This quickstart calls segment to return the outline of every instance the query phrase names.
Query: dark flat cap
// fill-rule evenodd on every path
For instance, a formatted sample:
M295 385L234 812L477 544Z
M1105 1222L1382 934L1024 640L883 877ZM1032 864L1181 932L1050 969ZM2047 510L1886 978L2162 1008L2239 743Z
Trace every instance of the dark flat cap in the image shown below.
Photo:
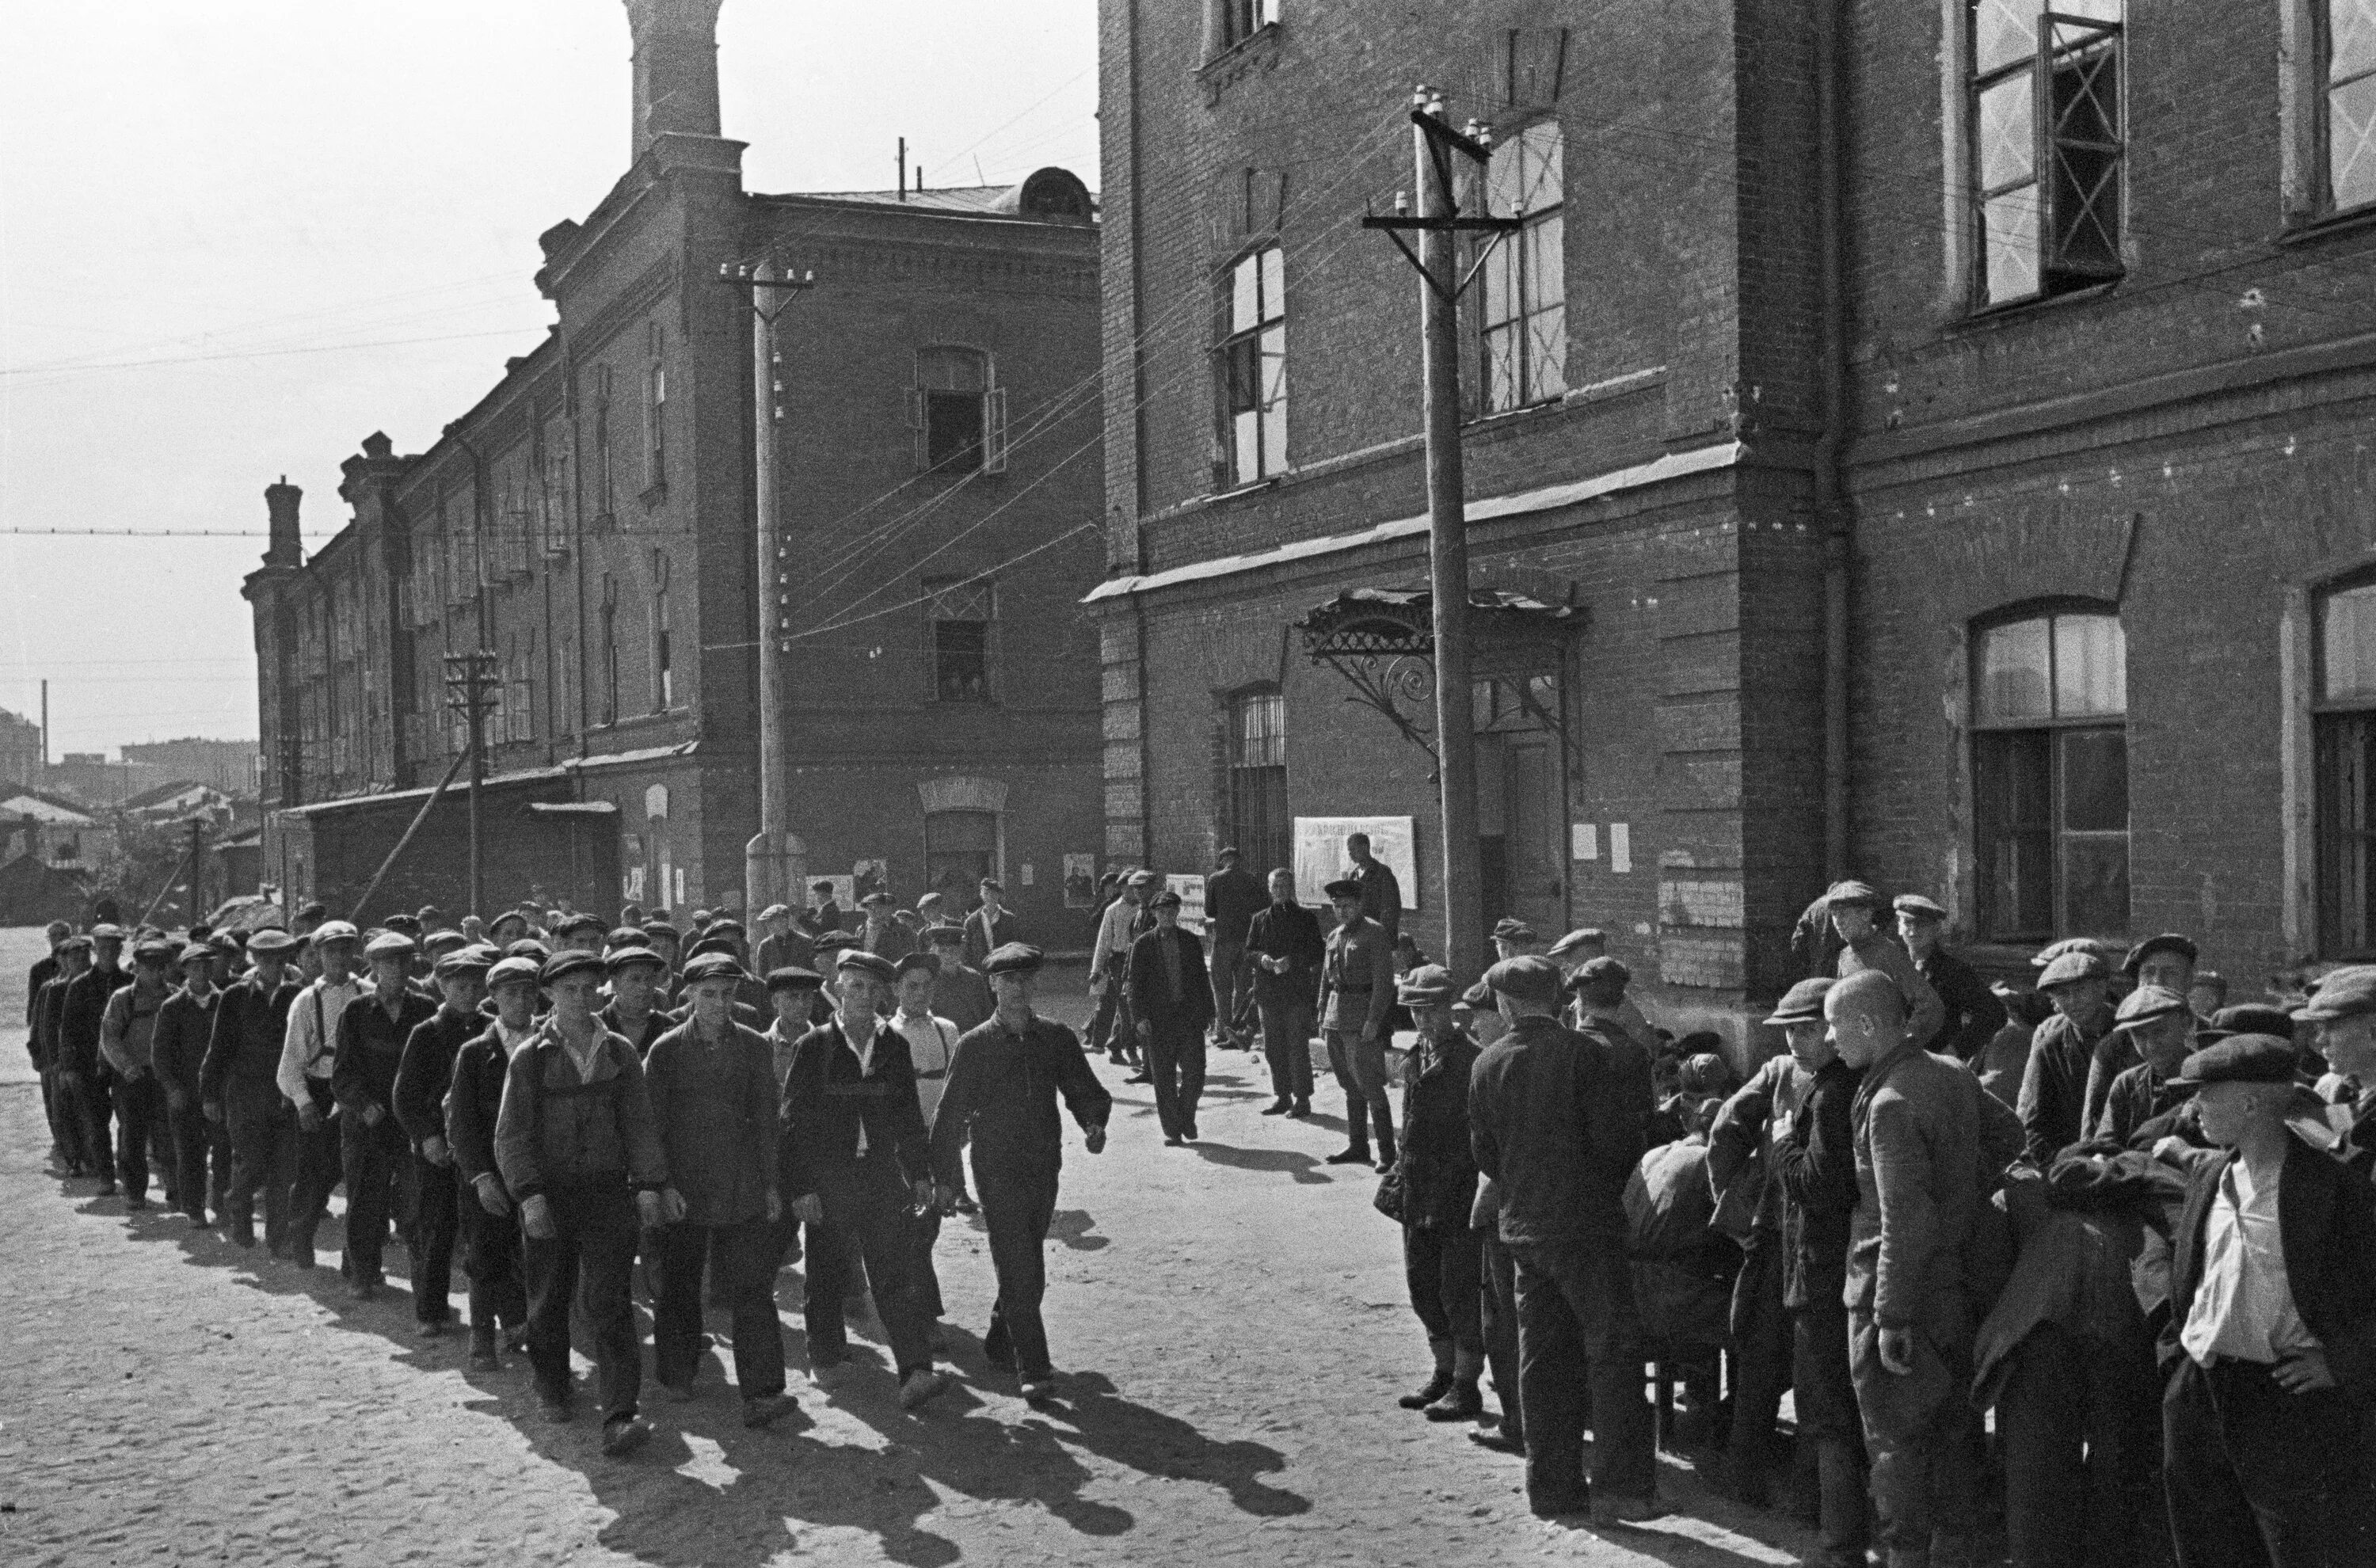
M766 978L766 985L771 994L779 991L790 991L821 989L825 983L823 976L814 969L797 966L784 966L769 971Z
M1878 909L1883 902L1879 892L1869 884L1859 880L1850 879L1835 883L1825 893L1825 904L1830 907L1865 907Z
M2109 978L2109 969L2102 957L2090 951L2075 949L2064 953L2051 960L2039 974L2037 983L2037 989L2049 991L2063 985Z
M252 954L286 952L299 946L298 939L282 928L267 925L249 933L246 944L247 951Z
M1631 983L1630 968L1614 956L1599 956L1588 960L1574 970L1566 982L1571 989L1590 986L1610 986L1622 987Z
M606 944L613 947L624 945L643 946L649 944L650 933L643 928L633 926L622 926L610 930L605 936Z
M533 938L523 937L509 944L504 950L506 956L530 958L541 965L545 959L551 956L552 950L542 942Z
M1561 974L1557 966L1540 956L1524 955L1499 961L1487 969L1483 980L1495 992L1541 1005L1555 1004L1561 992Z
M2150 937L2140 943L2128 953L2121 966L2123 973L2135 975L2145 959L2156 953L2173 953L2182 956L2191 967L2199 959L2199 949L2196 943L2181 933L2165 932Z
M990 975L1030 973L1038 970L1045 960L1042 950L1031 944L1018 942L1003 944L988 955L984 966L985 972Z
M1515 917L1505 916L1495 922L1492 932L1495 937L1505 937L1514 932L1524 928L1524 922Z
M1606 932L1597 928L1583 928L1566 932L1550 946L1548 956L1560 960L1586 948L1603 948L1606 944Z
M822 956L858 945L857 938L846 932L836 930L819 934L813 943L813 953Z
M2294 1012L2294 1018L2322 1023L2376 1012L2376 965L2352 965L2334 969L2323 977L2305 1006Z
M486 981L491 990L505 984L517 982L537 983L541 978L541 964L539 960L526 956L507 956L490 966Z
M929 943L936 944L962 944L965 939L965 932L962 926L944 921L926 927L921 934Z
M738 983L749 978L742 967L732 955L721 951L703 954L695 957L683 968L683 980L687 987L707 981L724 980Z
M1430 964L1416 967L1403 976L1397 986L1397 1002L1406 1007L1430 1005L1451 1000L1456 988L1451 972L1442 966Z
M1922 919L1942 921L1948 917L1944 908L1932 899L1920 894L1908 893L1897 896L1891 903L1896 912Z
M446 951L438 957L434 967L434 975L440 979L467 974L485 976L493 966L483 949L467 946Z
M2271 1035L2240 1033L2192 1052L2185 1060L2180 1074L2171 1081L2184 1086L2228 1082L2291 1084L2300 1061L2293 1042Z
M647 937L656 937L664 936L671 940L679 938L681 934L677 927L666 920L657 918L644 921L640 929Z
M1533 928L1521 922L1509 922L1505 929L1497 927L1494 935L1496 940L1522 943L1531 943L1538 940L1538 934Z
M868 893L857 901L863 908L888 907L897 902L886 892L878 889Z
M2186 999L2177 992L2157 985L2141 985L2122 999L2116 1012L2115 1029L2125 1029L2144 1026L2167 1017L2188 1014Z
M1240 849L1234 846L1224 846L1217 852L1217 859L1242 858Z
M387 917L382 923L386 930L401 932L410 936L418 936L422 929L422 923L418 919L409 914L400 912Z
M424 935L421 942L425 952L434 955L469 944L469 938L462 932L450 927Z
M604 956L603 961L608 973L617 974L636 966L642 965L664 970L668 968L666 958L648 945L634 944L613 947Z
M539 973L540 983L549 986L570 975L583 971L600 974L604 971L604 963L599 956L582 949L569 949L553 955L543 961Z
M398 931L388 930L372 939L365 948L365 956L370 959L395 958L409 959L416 950L418 944L410 937Z
M688 959L720 954L733 956L733 945L729 938L706 934L692 944L686 955Z
M943 967L936 954L920 952L910 952L897 959L894 966L896 976L903 977L912 971L921 970L937 976Z
M897 970L891 960L861 947L845 946L837 953L837 968L861 970L885 983L896 982Z
M1764 1022L1772 1026L1781 1027L1800 1023L1823 1021L1824 1016L1824 999L1835 981L1828 978L1812 978L1797 982L1788 990Z
M1324 887L1324 894L1330 900L1348 899L1359 900L1362 897L1363 885L1360 880L1348 877L1329 881Z
M2229 1035L2258 1033L2290 1039L2295 1039L2295 1021L2283 1009L2265 1004L2244 1004L2220 1009L2211 1021L2213 1027Z
M2061 939L2041 948L2031 958L2031 967L2042 969L2065 954L2077 952L2092 954L2103 963L2109 975L2115 948L2100 939L2082 936Z
M195 960L211 963L220 951L208 941L192 941L183 945L177 955L177 962L184 967Z
M1182 903L1181 896L1175 891L1167 888L1156 894L1149 901L1149 908L1155 909L1181 908Z

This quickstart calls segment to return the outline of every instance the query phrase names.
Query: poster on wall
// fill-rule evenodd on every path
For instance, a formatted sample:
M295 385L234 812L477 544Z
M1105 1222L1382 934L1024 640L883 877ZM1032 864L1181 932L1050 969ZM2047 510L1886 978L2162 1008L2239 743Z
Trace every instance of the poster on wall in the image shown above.
M1202 934L1206 931L1205 880L1201 874L1170 873L1165 878L1167 889L1181 898L1180 926Z
M1063 906L1070 909L1088 909L1096 907L1096 856L1091 853L1066 853L1063 857Z
M1310 906L1325 903L1325 885L1348 873L1353 864L1345 848L1345 838L1355 832L1369 835L1372 857L1387 865L1398 881L1404 910L1418 909L1420 884L1415 855L1414 818L1408 816L1342 817L1297 817L1293 819L1293 867L1299 900Z

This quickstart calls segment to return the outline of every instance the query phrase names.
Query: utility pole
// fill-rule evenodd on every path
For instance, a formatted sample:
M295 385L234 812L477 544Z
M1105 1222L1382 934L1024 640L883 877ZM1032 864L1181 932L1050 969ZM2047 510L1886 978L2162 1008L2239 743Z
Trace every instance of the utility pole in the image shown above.
M784 276L772 259L751 266L720 266L719 281L750 291L753 335L753 384L758 690L758 830L745 847L745 896L751 916L775 902L794 903L805 875L804 847L790 831L790 744L785 715L792 555L780 514L779 430L785 416L783 366L775 322L793 296L814 286L814 270Z
M189 900L184 925L195 923L200 920L203 912L203 861L206 822L202 816L193 816L189 822L188 877L187 884Z
M1521 227L1518 219L1462 218L1455 201L1452 158L1457 154L1481 166L1490 162L1490 130L1472 120L1463 135L1446 125L1443 95L1422 85L1415 90L1411 113L1418 215L1412 218L1398 193L1394 217L1366 217L1363 226L1385 231L1420 273L1432 649L1447 968L1464 983L1483 968L1482 880L1479 849L1469 628L1470 592L1461 425L1459 297L1484 260L1460 276L1457 236L1464 232L1492 235L1491 244ZM1402 231L1418 232L1418 253L1402 238Z
M480 798L484 778L484 731L486 716L493 699L496 656L492 650L448 655L443 659L448 707L462 714L468 726L467 751L469 766L467 802L469 911L480 912L483 904L483 890Z

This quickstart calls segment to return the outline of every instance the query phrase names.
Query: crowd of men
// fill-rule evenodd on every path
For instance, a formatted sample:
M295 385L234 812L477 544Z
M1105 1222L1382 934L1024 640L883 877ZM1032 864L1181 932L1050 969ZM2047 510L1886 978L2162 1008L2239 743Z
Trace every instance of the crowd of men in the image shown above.
M822 886L815 909L765 910L755 960L741 921L695 911L688 931L630 905L619 923L535 906L450 925L434 908L389 917L366 932L313 905L288 922L236 932L50 928L52 951L31 973L29 1039L61 1169L135 1210L148 1207L153 1173L167 1205L243 1249L258 1244L289 1267L310 1270L333 1191L346 1193L341 1275L357 1301L379 1295L390 1231L403 1240L420 1335L450 1333L453 1264L466 1276L470 1363L491 1372L524 1349L548 1420L574 1417L573 1317L590 1344L605 1453L626 1455L649 1439L634 1295L639 1263L651 1302L655 1380L671 1400L698 1397L706 1296L731 1314L731 1356L746 1425L766 1427L791 1407L775 1288L784 1265L802 1257L811 1378L829 1391L849 1375L846 1314L853 1297L869 1296L894 1358L901 1404L912 1409L943 1392L941 1298L932 1253L944 1213L980 1215L998 1286L982 1350L1034 1402L1057 1388L1042 1315L1043 1263L1069 1113L1092 1155L1103 1147L1111 1103L1070 1029L1033 1011L1041 950L1021 942L992 884L962 922L872 896L852 931Z

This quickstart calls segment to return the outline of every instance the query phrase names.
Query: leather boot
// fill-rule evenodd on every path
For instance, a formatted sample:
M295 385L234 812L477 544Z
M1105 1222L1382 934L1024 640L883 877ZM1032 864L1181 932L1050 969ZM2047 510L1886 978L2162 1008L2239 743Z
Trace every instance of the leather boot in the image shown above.
M1396 1163L1396 1134L1390 1117L1379 1116L1373 1132L1378 1152L1378 1168L1382 1170L1389 1169Z
M1432 1375L1420 1388L1399 1397L1398 1404L1402 1408L1415 1410L1427 1408L1445 1396L1453 1386L1455 1356L1453 1343L1448 1339L1430 1340L1434 1360Z
M1440 1422L1472 1421L1483 1414L1483 1405L1479 1385L1484 1359L1481 1351L1462 1349L1456 1352L1450 1385L1439 1398L1422 1411L1428 1420Z

